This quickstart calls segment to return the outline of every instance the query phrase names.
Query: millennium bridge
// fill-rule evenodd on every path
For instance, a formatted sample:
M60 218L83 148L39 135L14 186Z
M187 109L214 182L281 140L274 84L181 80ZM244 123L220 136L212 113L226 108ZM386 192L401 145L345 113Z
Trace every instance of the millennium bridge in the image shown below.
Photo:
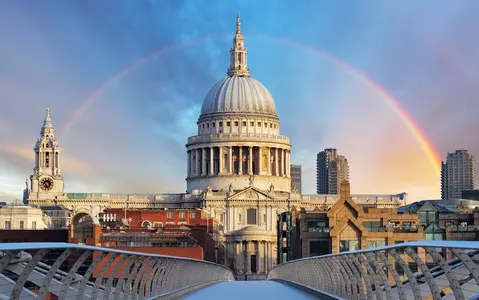
M312 257L291 261L278 265L269 271L266 281L236 281L233 272L224 266L204 261L160 255L132 252L67 243L0 243L0 299L204 299L398 299L479 299L479 242L469 241L419 241L378 248Z

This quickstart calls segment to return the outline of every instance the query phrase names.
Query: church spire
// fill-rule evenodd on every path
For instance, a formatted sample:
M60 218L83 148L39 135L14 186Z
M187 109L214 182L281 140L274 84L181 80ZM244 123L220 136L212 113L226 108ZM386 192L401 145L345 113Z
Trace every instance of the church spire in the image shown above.
M237 17L236 28L236 32L235 36L233 40L233 48L230 49L230 65L228 70L227 75L231 77L236 75L237 76L250 76L250 71L247 65L247 51L244 45L244 38L241 32L240 14L238 12Z
M54 129L52 125L52 121L50 115L50 110L48 107L46 110L46 116L44 121L43 126L41 130L41 136L49 135L50 136L53 138L54 133Z

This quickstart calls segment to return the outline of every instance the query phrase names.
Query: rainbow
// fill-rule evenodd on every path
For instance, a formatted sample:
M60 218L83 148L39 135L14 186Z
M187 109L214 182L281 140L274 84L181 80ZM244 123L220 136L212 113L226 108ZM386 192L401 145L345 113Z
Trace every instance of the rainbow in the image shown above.
M341 60L322 50L318 49L306 44L291 40L267 35L261 35L262 38L280 42L294 47L298 47L324 59L342 68L358 78L378 93L387 104L397 114L420 145L436 172L441 172L441 160L439 152L418 124L414 119L395 98L369 76L361 71Z
M414 119L401 105L396 99L368 75L345 62L322 50L309 45L292 40L268 35L253 35L252 37L257 37L282 43L291 46L299 48L328 61L345 70L359 79L381 96L381 97L403 122L419 144L421 148L428 158L432 166L436 172L440 172L441 168L441 159L438 151L421 128ZM204 42L205 40L221 37L226 38L230 38L230 34L218 34L193 39L180 43L176 43L154 50L137 60L125 66L95 89L74 111L60 132L60 136L66 134L94 101L100 97L107 88L124 77L133 70L144 64L153 58L162 54L188 46Z
M109 78L98 86L87 98L82 101L80 105L76 108L60 131L59 134L59 138L64 137L93 102L100 97L107 88L120 80L135 69L141 66L155 57L181 48L187 46L189 46L201 43L209 39L213 39L222 36L227 37L227 34L223 34L211 35L192 39L184 42L172 44L152 51L122 68Z

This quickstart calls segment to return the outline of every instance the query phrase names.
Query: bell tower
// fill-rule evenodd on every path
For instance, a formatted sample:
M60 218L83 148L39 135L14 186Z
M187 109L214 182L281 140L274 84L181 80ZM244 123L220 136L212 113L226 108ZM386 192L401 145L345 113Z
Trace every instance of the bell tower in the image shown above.
M31 186L29 200L38 199L52 200L59 196L62 196L64 192L64 179L60 167L60 154L61 150L55 137L55 134L50 115L50 110L47 108L44 122L41 130L39 139L37 139L34 149L35 163L33 171L33 175L30 176L31 182Z

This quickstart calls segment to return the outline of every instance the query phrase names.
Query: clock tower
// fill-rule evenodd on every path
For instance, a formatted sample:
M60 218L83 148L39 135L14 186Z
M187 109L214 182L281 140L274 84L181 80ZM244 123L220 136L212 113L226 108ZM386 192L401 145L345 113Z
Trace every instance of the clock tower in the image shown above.
M64 195L64 179L60 167L60 154L61 150L56 139L50 115L50 110L47 108L44 122L40 133L40 137L36 142L34 149L35 163L33 175L30 176L31 182L31 186L29 198L49 200L53 200Z

